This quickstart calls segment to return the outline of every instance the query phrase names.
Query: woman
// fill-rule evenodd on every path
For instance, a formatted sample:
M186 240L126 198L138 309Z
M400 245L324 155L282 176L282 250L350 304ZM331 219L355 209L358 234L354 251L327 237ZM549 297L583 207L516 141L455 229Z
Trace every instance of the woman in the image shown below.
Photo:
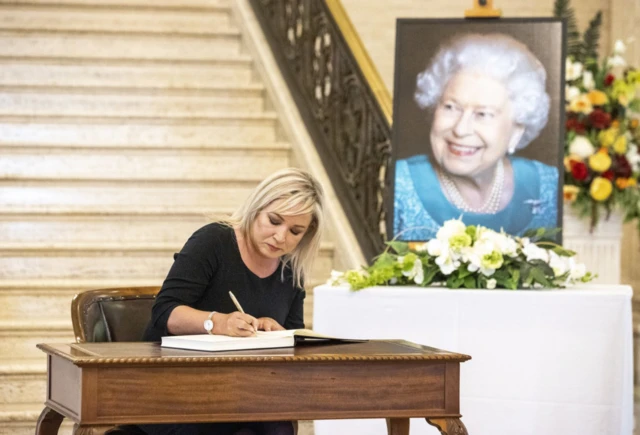
M521 43L504 34L469 34L451 41L440 49L426 70L418 75L415 99L421 108L433 108L433 121L430 134L432 157L419 155L395 162L394 234L403 240L427 240L433 238L445 220L461 217L466 225L480 225L519 236L528 229L557 226L558 170L541 162L510 156L516 151L525 147L538 136L548 120L550 100L545 88L546 73L540 61Z
M323 224L323 191L318 182L306 172L296 169L285 169L274 174L262 182L228 221L209 224L194 233L179 253L174 256L174 263L154 303L151 320L145 334L145 341L158 341L165 335L201 334L205 333L235 336L251 336L258 330L275 330L303 328L304 279L318 250ZM265 423L224 423L139 426L148 434L215 435L223 434L284 435L293 434L292 422L269 422ZM247 314L237 311L229 295L229 291L233 292Z

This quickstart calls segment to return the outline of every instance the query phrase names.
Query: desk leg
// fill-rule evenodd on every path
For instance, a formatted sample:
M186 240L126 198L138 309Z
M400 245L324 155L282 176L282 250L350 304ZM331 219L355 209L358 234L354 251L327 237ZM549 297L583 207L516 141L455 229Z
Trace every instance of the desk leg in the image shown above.
M83 425L75 424L73 430L73 435L103 435L107 431L115 427L112 425Z
M426 418L427 423L436 427L440 431L442 435L468 435L466 428L462 422L459 418Z
M388 435L409 435L410 420L407 418L387 418L386 420L388 432Z
M35 434L38 435L57 435L60 426L64 418L65 417L54 410L50 408L45 406L38 419Z

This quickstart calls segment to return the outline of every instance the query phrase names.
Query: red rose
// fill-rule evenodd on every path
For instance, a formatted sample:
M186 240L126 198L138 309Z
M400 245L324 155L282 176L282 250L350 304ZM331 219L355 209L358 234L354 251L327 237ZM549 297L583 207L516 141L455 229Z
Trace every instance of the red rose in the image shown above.
M588 119L592 126L597 129L605 129L609 127L611 123L611 115L608 113L600 109L594 109L589 115Z
M613 169L616 175L620 177L627 178L632 175L632 169L625 155L613 155Z
M574 131L578 134L584 134L586 131L586 126L576 118L569 118L566 122L566 129L569 131Z
M609 181L613 181L614 177L614 173L612 170L608 170L601 174L602 177L608 179Z
M584 162L576 161L571 161L571 173L574 178L578 181L584 181L588 177L589 173L587 166Z
M606 75L604 79L604 85L607 86L611 85L615 79L615 77L614 75L609 73L609 74Z

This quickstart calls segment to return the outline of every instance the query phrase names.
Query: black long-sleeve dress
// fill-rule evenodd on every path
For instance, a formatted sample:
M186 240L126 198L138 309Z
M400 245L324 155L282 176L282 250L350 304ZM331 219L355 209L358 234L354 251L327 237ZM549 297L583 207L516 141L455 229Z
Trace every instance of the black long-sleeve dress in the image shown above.
M214 222L201 228L192 235L179 253L174 255L174 262L153 305L152 317L144 336L144 341L160 341L162 336L170 335L167 329L167 321L173 309L183 304L199 310L226 313L238 311L229 296L231 290L246 312L256 318L271 317L287 329L304 328L303 315L304 290L294 285L291 269L285 267L284 274L281 266L270 276L261 278L254 274L243 262L233 228ZM148 435L166 435L170 434L191 435L233 434L240 428L248 425L253 428L255 433L270 433L269 427L280 423L230 423L139 425Z

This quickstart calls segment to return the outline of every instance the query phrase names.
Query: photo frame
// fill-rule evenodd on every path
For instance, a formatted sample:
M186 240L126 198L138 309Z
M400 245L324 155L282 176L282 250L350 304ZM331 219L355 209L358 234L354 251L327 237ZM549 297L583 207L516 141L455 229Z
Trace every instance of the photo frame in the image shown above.
M481 225L515 235L522 235L529 229L541 227L562 228L562 191L564 147L564 90L566 29L563 20L555 18L516 18L510 19L403 19L397 20L391 175L393 193L388 215L387 230L390 238L407 241L423 241L431 239L445 220L460 218L466 225ZM496 158L495 170L488 163L491 152L505 148L505 159ZM540 121L545 103L543 92L548 97L546 122ZM491 117L494 127L487 121L479 128L483 116ZM515 122L507 123L504 117L508 111ZM418 87L418 77L422 72L424 77ZM436 57L446 51L448 58ZM440 101L445 94L450 101ZM479 111L486 106L492 110ZM555 239L561 241L560 232Z

